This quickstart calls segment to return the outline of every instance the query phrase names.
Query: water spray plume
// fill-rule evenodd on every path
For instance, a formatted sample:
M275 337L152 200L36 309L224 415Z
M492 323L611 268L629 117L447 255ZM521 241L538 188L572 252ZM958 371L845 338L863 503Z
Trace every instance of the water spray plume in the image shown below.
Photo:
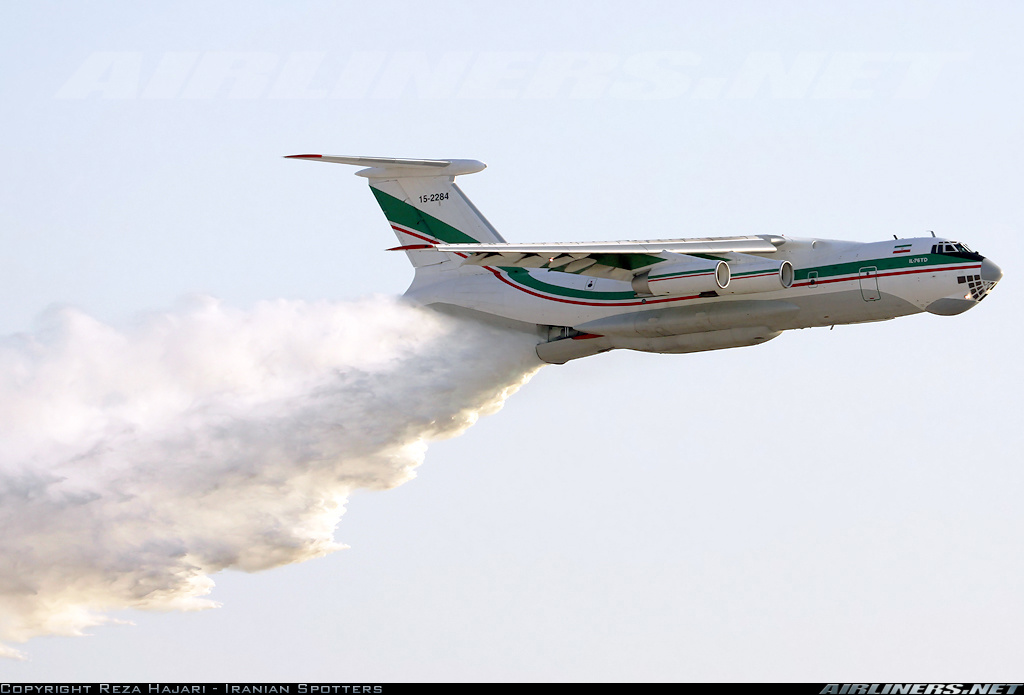
M211 607L212 574L227 568L256 571L319 557L343 547L333 537L349 493L356 488L385 490L411 479L431 440L458 435L483 415L495 412L538 368L533 337L452 318L387 297L345 303L265 302L246 312L204 298L177 312L150 315L122 331L69 308L48 313L36 332L0 339L0 642L0 656L23 657L11 644L46 634L78 635L87 627L109 621L103 613L119 609L193 610Z

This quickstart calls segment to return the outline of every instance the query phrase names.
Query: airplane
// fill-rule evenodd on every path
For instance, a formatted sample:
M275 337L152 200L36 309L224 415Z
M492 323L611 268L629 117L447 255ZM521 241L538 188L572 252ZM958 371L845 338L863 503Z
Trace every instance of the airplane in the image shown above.
M417 303L494 322L537 335L537 356L546 363L559 364L615 349L674 354L758 345L793 329L879 321L924 312L945 316L963 313L983 300L1003 276L998 265L955 240L935 237L903 238L868 243L769 235L626 241L507 243L454 182L456 176L481 172L487 165L475 160L453 159L437 160L300 154L286 158L367 167L355 173L365 179L401 245L388 250L405 252L416 272L406 295Z

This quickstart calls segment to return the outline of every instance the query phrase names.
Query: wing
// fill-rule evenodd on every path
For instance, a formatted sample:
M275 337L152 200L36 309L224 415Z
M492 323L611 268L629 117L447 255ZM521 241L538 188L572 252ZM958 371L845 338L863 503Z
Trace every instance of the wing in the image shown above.
M735 253L773 253L783 241L781 237L755 236L629 241L575 242L524 244L502 243L470 244L443 244L429 245L434 250L457 253L465 255L464 265L537 268L616 279L628 282L637 274L655 264L671 259L673 254L685 255Z

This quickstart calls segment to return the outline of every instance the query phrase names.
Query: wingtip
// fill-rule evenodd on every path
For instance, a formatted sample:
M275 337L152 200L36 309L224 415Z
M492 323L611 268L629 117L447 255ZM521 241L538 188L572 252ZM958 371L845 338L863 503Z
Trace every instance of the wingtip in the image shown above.
M283 158L302 159L318 159L324 156L320 154L297 154L295 155L287 155Z
M414 245L409 245L399 246L387 249L387 251L399 251L420 250L424 250L435 249L434 245L430 244L416 244Z

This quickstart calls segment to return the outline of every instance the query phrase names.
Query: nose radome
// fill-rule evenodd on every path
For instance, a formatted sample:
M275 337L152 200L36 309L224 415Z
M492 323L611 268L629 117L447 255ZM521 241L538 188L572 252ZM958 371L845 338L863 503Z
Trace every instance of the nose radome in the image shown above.
M1001 279L1003 274L1000 268L993 262L989 258L983 259L980 271L981 278L985 281L990 282L997 282Z

